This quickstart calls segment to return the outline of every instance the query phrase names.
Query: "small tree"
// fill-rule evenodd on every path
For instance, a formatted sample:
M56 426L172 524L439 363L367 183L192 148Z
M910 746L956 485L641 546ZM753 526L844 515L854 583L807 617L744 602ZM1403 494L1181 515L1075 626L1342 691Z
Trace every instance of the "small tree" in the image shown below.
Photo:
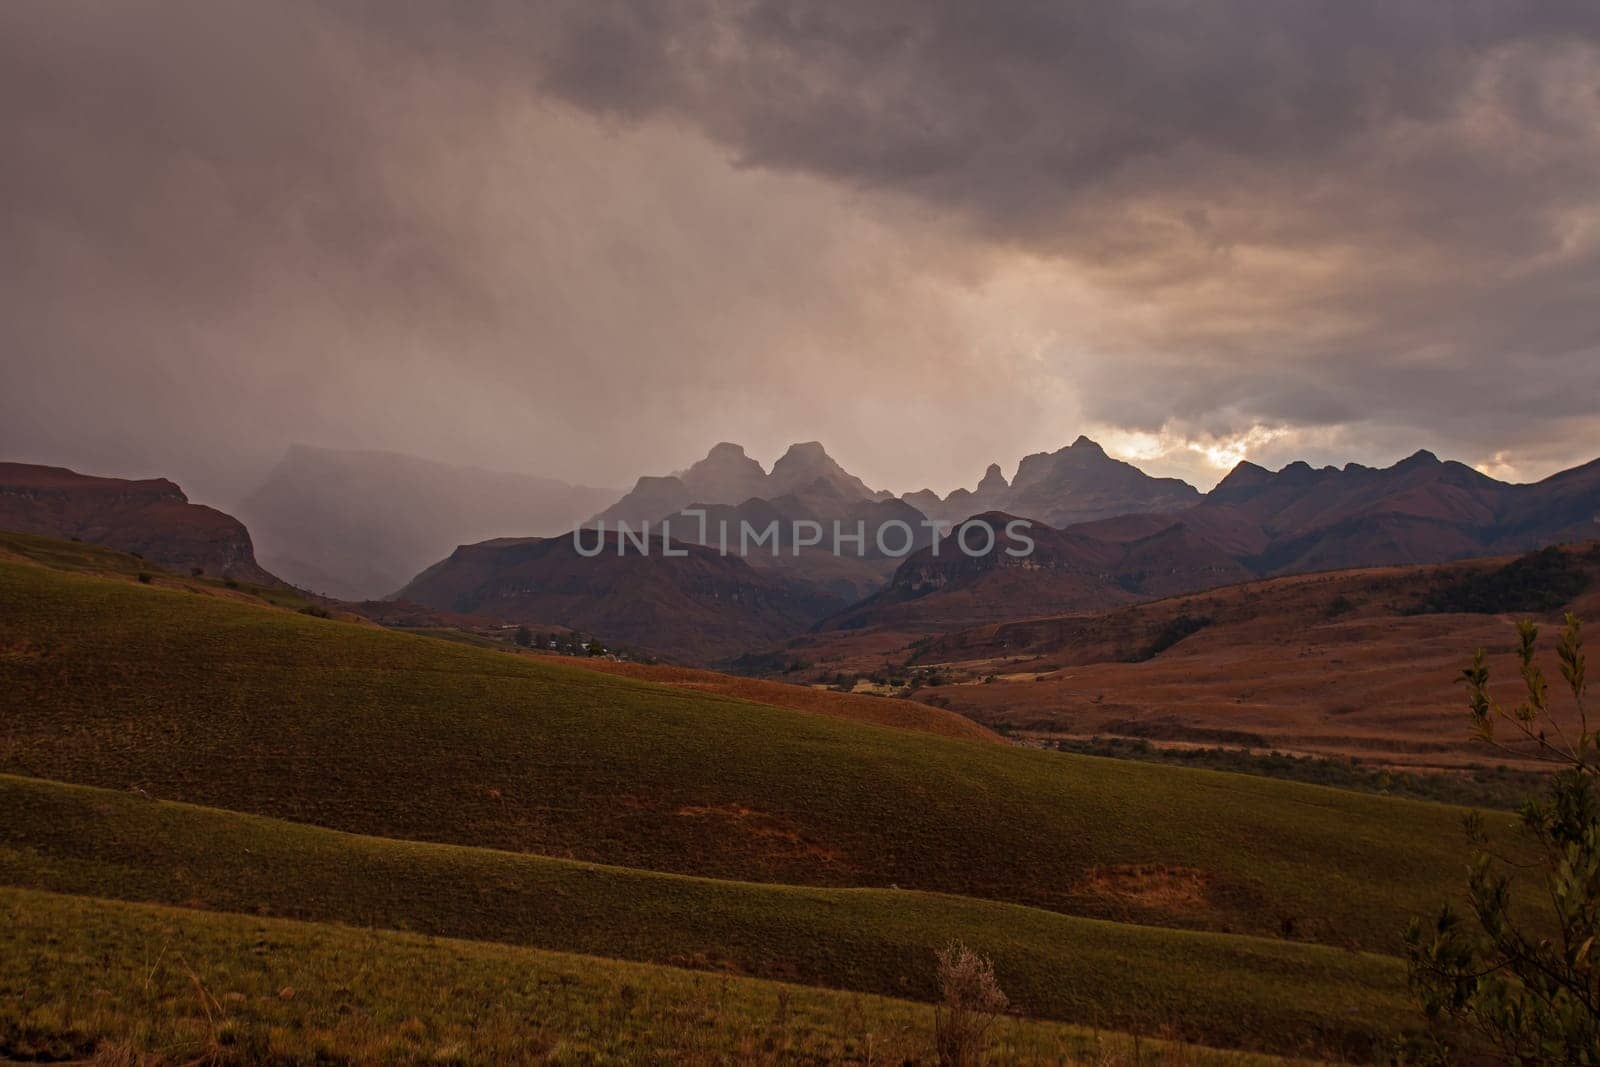
M1490 852L1480 816L1468 817L1468 835L1475 849L1467 881L1472 923L1446 904L1430 923L1415 918L1407 932L1410 979L1430 1020L1452 1019L1481 1033L1509 1063L1600 1063L1600 954L1595 951L1600 929L1600 811L1594 781L1600 770L1600 731L1591 731L1585 708L1585 663L1579 620L1569 614L1558 648L1559 669L1576 707L1576 737L1550 715L1548 683L1533 654L1539 630L1530 620L1519 623L1519 655L1526 698L1508 712L1488 694L1489 672L1482 649L1461 676L1468 689L1471 718L1479 736L1493 746L1525 756L1496 737L1497 726L1506 725L1541 759L1557 768L1544 797L1527 803L1519 815L1539 859L1533 866L1551 906L1531 927L1513 912L1509 864ZM1446 1060L1451 1051L1437 1036L1431 1054Z
M1008 999L997 984L991 961L954 941L936 954L941 1000L935 1008L935 1045L940 1067L978 1067L984 1056L988 1032L997 1018L1008 1007Z
M516 645L525 648L532 647L534 640L532 632L526 625L520 625L516 630L513 638Z

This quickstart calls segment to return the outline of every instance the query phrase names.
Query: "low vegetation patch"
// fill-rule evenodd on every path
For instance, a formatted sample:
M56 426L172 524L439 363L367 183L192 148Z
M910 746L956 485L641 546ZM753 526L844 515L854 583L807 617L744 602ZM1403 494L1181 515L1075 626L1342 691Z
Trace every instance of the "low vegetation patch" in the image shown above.
M1155 634L1147 645L1126 657L1126 662L1142 662L1153 658L1190 636L1209 626L1213 620L1207 616L1181 613L1165 623Z
M1458 613L1493 614L1554 611L1570 603L1588 589L1593 582L1589 567L1600 561L1600 551L1590 550L1587 557L1553 546L1523 556L1497 568L1465 574L1427 596L1413 613Z

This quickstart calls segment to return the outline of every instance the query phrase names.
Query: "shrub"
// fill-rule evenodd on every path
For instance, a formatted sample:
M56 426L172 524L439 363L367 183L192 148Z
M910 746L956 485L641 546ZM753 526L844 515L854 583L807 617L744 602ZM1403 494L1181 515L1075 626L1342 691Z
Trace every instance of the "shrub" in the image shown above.
M1325 607L1325 615L1329 618L1336 618L1355 610L1357 604L1344 594L1339 594Z
M309 604L299 608L299 613L305 615L318 618L326 619L332 617L327 608L314 604Z
M965 944L954 941L936 954L941 999L935 1009L935 1045L940 1067L977 1067L983 1060L989 1030L1008 1005L1008 999L998 986L990 960L970 950Z
M1592 1063L1600 1042L1600 955L1592 951L1600 934L1600 807L1594 781L1600 770L1600 731L1591 731L1585 708L1585 662L1579 621L1569 613L1558 649L1560 672L1575 705L1577 732L1573 737L1550 715L1548 683L1533 655L1539 629L1530 620L1519 623L1519 655L1526 699L1507 712L1489 695L1489 672L1482 649L1461 676L1468 689L1471 719L1479 737L1488 744L1526 756L1496 738L1496 727L1505 724L1540 759L1558 768L1543 798L1527 802L1520 814L1523 830L1534 846L1536 862L1516 867L1541 882L1548 906L1530 930L1525 909L1512 907L1510 865L1490 852L1481 816L1468 816L1467 829L1475 850L1467 879L1471 922L1447 904L1429 921L1414 918L1406 934L1410 980L1430 1020L1472 1027L1511 1063ZM1428 1057L1453 1063L1456 1052L1436 1027Z
M1549 611L1562 607L1586 591L1590 584L1590 576L1581 559L1572 553L1553 546L1523 556L1491 571L1471 573L1434 592L1415 609L1413 613L1471 613L1490 614Z
M140 571L137 576L139 583L148 584L152 582L153 576L148 572Z
M1207 616L1191 616L1186 613L1180 613L1161 628L1154 636L1149 645L1127 657L1127 662L1141 662L1151 659L1209 625L1213 620Z

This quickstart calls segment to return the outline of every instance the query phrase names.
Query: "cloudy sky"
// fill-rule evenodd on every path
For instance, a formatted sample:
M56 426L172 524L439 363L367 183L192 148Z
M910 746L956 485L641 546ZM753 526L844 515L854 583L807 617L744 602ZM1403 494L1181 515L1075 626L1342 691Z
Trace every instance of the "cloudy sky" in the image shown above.
M947 489L1085 433L1150 470L1209 485L1236 459L1389 462L1422 446L1522 480L1600 455L1600 5L1588 0L1209 0L1203 3L878 0L870 4L712 0L479 3L9 0L0 14L0 456L118 474L169 474L221 503L242 496L289 442L375 448L612 486L684 465L724 439L769 462L791 440L817 439L874 486Z

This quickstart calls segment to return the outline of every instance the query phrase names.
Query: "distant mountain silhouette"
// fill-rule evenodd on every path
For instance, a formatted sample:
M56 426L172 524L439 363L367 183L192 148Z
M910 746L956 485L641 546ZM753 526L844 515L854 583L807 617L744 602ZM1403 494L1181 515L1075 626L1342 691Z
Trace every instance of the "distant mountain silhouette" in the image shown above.
M131 480L83 475L65 468L0 462L0 529L81 541L139 555L155 566L185 574L198 567L208 575L277 586L280 580L257 564L250 534L238 519L214 508L190 503L178 485L166 479Z
M617 491L570 485L553 479L449 465L398 453L339 450L293 445L260 487L239 505L238 511L254 531L263 561L297 585L353 601L388 596L457 545L500 536L550 535L566 531L599 506L616 497Z
M1180 479L1151 477L1131 464L1109 457L1098 444L1081 435L1070 445L1051 453L1038 453L1022 458L1015 478L1008 484L998 465L991 464L975 490L957 489L942 499L926 488L902 498L929 516L953 523L990 509L1030 518L1057 527L1128 514L1173 511L1199 502L1200 492Z
M1441 461L1430 452L1421 450L1387 469L1354 464L1316 469L1300 461L1273 473L1252 463L1240 463L1199 505L1167 517L1181 522L1198 537L1238 559L1258 575L1272 575L1355 567L1429 563L1527 550L1551 544L1592 539L1600 528L1600 460L1563 472L1534 484L1516 485L1499 481L1456 461ZM1113 539L1135 530L1124 523L1082 525L1079 531Z

